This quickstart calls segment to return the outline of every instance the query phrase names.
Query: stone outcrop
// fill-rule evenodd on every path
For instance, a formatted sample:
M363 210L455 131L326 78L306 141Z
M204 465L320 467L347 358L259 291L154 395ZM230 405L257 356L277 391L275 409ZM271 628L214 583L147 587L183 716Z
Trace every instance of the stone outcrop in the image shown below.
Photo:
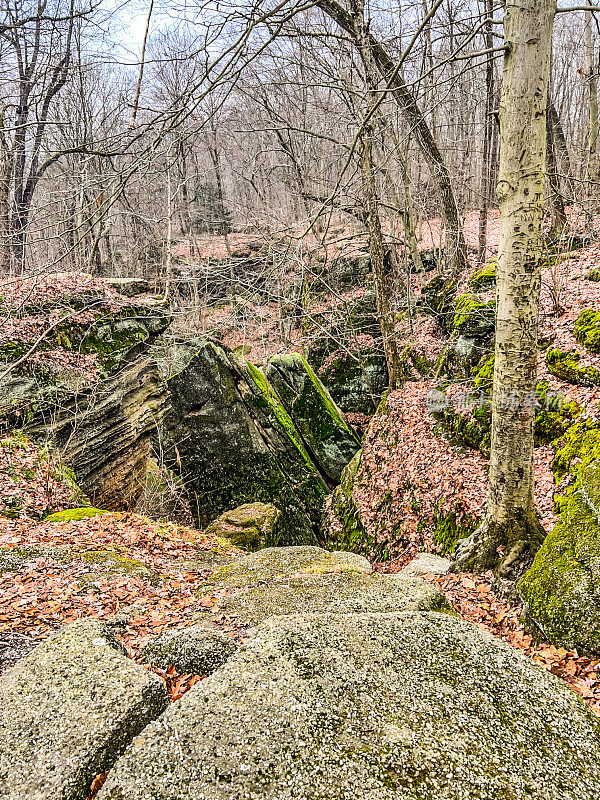
M248 362L240 364L228 349L208 339L174 340L162 363L170 397L170 408L164 419L161 441L169 466L179 471L185 484L197 525L204 527L222 513L250 502L271 503L281 511L279 544L315 543L324 500L345 458L350 458L359 445L319 380L303 361L292 358L275 360L267 371L276 377L285 399L281 397L263 371Z
M12 800L82 800L95 776L110 767L132 738L163 711L167 704L166 693L160 680L131 661L107 627L94 619L88 618L74 623L40 645L0 679L0 799Z
M333 401L330 394L304 358L298 354L272 357L265 370L265 377L277 393L299 432L310 454L330 481L338 483L344 468L360 448L360 443L345 421L340 410Z
M258 628L255 638L209 678L197 685L138 736L110 772L97 800L160 800L270 798L281 800L457 800L496 800L501 797L516 800L596 800L600 787L600 723L571 689L517 651L455 617L432 611L382 614L301 614L269 619Z
M157 426L165 412L167 396L155 362L151 358L139 357L106 379L88 396L75 395L65 401L59 412L28 428L33 438L44 436L49 429L53 443L64 455L64 459L73 468L78 484L93 503L110 510L127 510L133 508L144 486L148 461L152 452L152 442Z
M281 513L273 504L257 503L246 504L223 514L211 523L205 532L226 540L235 546L250 551L254 551L269 547L277 546L279 542L279 522L281 518Z
M518 591L524 602L526 615L553 644L599 656L600 650L600 430L597 426L588 428L585 422L572 426L566 437L564 446L557 454L554 465L558 479L566 471L570 471L574 479L565 497L558 498L558 508L561 512L560 519L551 533L546 537L529 570L518 584Z
M185 674L209 675L222 665L235 652L236 646L232 639L220 631L198 624L162 634L149 642L140 655L144 661L162 669L172 666L177 672Z
M66 286L76 285L71 294L54 290L52 275L40 286L32 279L29 291L33 305L15 304L13 333L0 336L0 373L11 363L15 365L3 380L0 389L0 431L23 427L30 437L45 444L50 442L59 450L66 464L72 468L80 487L97 506L112 510L131 509L143 486L152 437L165 409L166 394L155 361L146 355L149 345L170 325L171 317L164 304L149 297L130 299L119 297L107 283L80 275L67 277ZM27 358L27 352L38 332L47 332ZM59 287L66 276L57 276L55 281Z
M376 308L375 294L368 290L362 296L340 303L332 308L328 307L324 315L315 315L316 324L309 339L308 360L323 382L334 401L343 412L369 414L374 412L388 384L387 369Z

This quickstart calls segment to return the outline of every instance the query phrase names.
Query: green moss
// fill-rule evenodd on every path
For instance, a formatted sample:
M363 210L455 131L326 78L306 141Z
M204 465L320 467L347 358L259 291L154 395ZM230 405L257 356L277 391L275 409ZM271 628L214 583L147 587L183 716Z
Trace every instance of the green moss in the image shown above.
M558 349L550 349L546 355L546 361L549 372L562 380L575 384L586 386L593 386L600 385L600 370L590 366L580 367L579 363L581 356L577 350L565 351Z
M473 375L473 379L475 387L486 390L491 390L493 383L493 379L495 359L493 352L492 354L483 358L476 367Z
M586 278L591 281L598 282L600 281L600 267L597 267L593 268L587 273Z
M457 298L454 309L454 314L452 326L454 332L467 338L477 339L491 336L494 330L496 302L483 302L476 295L466 294Z
M444 514L439 511L439 503L434 512L434 541L437 546L441 548L441 554L446 555L454 552L457 542L461 539L469 535L473 532L481 521L468 515L458 515L454 510Z
M273 390L262 371L249 361L245 361L247 372L260 393L260 399L270 410L291 442L301 455L306 465L311 473L315 473L315 467L302 442L302 440L291 418L277 395Z
M470 276L468 283L468 287L475 292L488 290L494 288L496 281L496 266L495 261L482 267Z
M575 323L574 330L575 339L589 351L593 353L600 353L600 311L595 311L588 308L580 314Z
M538 552L530 569L518 584L518 591L524 601L526 614L552 643L596 655L600 653L600 514L600 430L582 427L571 433L563 457L575 476L575 482L560 503L561 518ZM576 455L582 460L574 463Z
M76 521L108 513L107 511L99 509L87 507L69 509L52 514L45 518L46 522Z
M600 455L600 424L592 420L588 419L581 422L577 422L571 426L556 448L556 453L552 463L552 468L556 483L559 484L566 475L570 474L575 478L577 470L577 465L586 456L597 451Z

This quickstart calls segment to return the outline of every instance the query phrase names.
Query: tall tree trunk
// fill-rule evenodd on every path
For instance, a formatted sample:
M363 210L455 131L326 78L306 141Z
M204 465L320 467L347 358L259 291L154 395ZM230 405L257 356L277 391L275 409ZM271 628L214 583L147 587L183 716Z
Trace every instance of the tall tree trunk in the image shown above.
M369 122L363 127L361 157L361 175L369 242L369 250L375 290L378 314L389 378L389 386L391 390L396 388L400 379L400 362L394 325L394 318L389 299L389 286L385 268L385 253L381 223L378 208L376 184L372 155L373 125Z
M563 233L567 225L567 219L564 201L561 190L560 181L557 164L555 144L554 131L550 114L548 112L546 120L546 143L547 151L546 160L548 187L548 200L550 209L551 219L550 229L548 235L551 240Z
M493 117L494 105L494 69L493 54L488 52L486 62L486 95L484 129L481 176L479 229L478 246L478 259L480 263L485 261L487 240L487 221L489 204L491 196L492 176L491 160L492 150L492 140L494 121ZM490 51L493 46L493 0L485 0L484 10L485 20L485 48Z
M362 49L357 37L356 21L360 15L363 27L367 28L362 10L359 3L353 2L351 13L335 0L317 0L318 7L334 20L340 27L351 35L360 53L363 64L366 51L370 54L370 58L385 81L390 84L391 96L403 112L410 127L414 132L435 184L437 196L441 211L443 225L446 231L445 254L447 265L448 277L453 280L468 266L466 243L449 171L425 118L416 101L414 94L405 83L392 58L378 40L367 29Z
M385 252L381 222L379 214L375 172L373 164L373 143L375 132L374 114L378 98L376 74L376 67L369 43L369 35L364 16L364 0L355 0L353 26L354 37L364 66L367 89L367 105L365 118L361 127L361 175L368 233L370 258L375 290L378 314L388 372L390 390L395 389L400 378L400 361L398 353L393 314L390 301L389 283L385 267Z
M485 520L476 532L458 544L454 569L484 570L498 566L499 577L514 577L523 559L538 548L545 535L534 506L533 459L538 320L543 236L544 174L546 151L546 113L552 30L556 0L507 0L504 22L506 49L500 110L501 153L498 191L500 214L495 356L492 405L492 432L488 499Z
M587 196L586 219L586 224L589 229L593 226L593 219L598 207L598 195L600 175L598 147L598 106L596 64L593 31L593 15L591 11L585 11L584 41L586 76L588 84L589 110L588 145L586 175L586 192Z

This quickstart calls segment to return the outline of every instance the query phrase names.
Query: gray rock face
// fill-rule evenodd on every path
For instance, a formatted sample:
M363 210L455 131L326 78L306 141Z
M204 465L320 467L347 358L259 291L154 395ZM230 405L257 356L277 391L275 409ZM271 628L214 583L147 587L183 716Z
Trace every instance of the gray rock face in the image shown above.
M181 471L197 524L204 527L225 511L250 502L273 503L282 513L280 543L285 544L315 544L323 504L328 488L321 473L308 452L296 427L262 372L250 364L243 368L238 364L230 351L210 341L193 339L172 346L169 359L179 369L167 380L172 406L165 418L162 439L170 466Z
M311 575L297 578L287 577L276 583L258 585L238 594L226 598L219 607L228 614L239 614L241 618L255 624L272 616L311 612L349 613L370 612L384 613L413 610L450 610L443 593L424 581L392 575L352 573L333 573L322 575Z
M74 623L40 645L0 678L0 799L12 800L81 800L94 777L109 767L133 737L162 712L167 704L166 693L159 679L130 660L106 626L94 619L88 618Z
M279 580L299 574L306 575L315 575L329 573L355 573L369 575L373 569L367 559L357 554L343 551L331 552L315 546L292 546L286 547L266 548L238 559L230 564L222 566L214 571L206 581L206 585L215 585L237 587L248 587L260 582Z
M265 376L277 392L308 448L313 455L322 471L335 483L339 482L343 470L360 448L360 443L345 421L340 410L335 404L326 388L303 357L297 353L283 356L275 356L269 362L265 371Z
M144 661L163 669L173 666L179 673L202 675L209 675L222 665L232 655L237 647L231 638L222 632L200 625L195 625L189 627L165 633L150 641L141 654Z
M569 687L503 643L448 614L410 612L403 614L300 615L271 619L260 626L257 636L245 650L238 651L218 672L192 689L136 739L111 771L97 800L260 800L509 800L596 800L600 789L600 723Z
M448 559L429 553L421 553L401 570L399 574L405 577L420 577L425 574L442 575L448 573L451 563Z

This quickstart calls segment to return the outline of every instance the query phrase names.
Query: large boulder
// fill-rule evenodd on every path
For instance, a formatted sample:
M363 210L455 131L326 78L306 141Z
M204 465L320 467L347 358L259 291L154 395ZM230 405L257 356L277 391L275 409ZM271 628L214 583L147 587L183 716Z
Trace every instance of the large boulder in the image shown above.
M280 543L285 544L315 543L323 503L328 487L318 467L309 454L300 434L278 396L259 369L251 364L240 366L228 349L208 340L192 339L174 343L169 356L168 368L172 374L167 381L172 406L165 417L161 439L169 466L180 471L198 527L203 527L224 512L249 502L273 503L282 513Z
M529 570L518 584L518 591L524 602L526 615L552 643L598 656L600 652L600 497L600 431L597 427L586 430L585 423L573 426L567 437L565 447L557 453L556 465L571 469L575 479L566 496L558 499L561 516L553 531L546 537Z
M301 435L310 453L330 481L338 483L344 468L360 448L360 443L349 427L324 385L304 358L297 353L283 356L275 356L269 361L264 375L276 391Z
M225 597L219 608L228 615L235 614L254 625L272 616L294 614L305 612L327 612L343 614L365 612L385 613L412 610L450 610L444 596L437 588L422 580L395 575L366 574L353 572L345 572L280 578L277 582L259 584L239 593Z
M205 800L366 800L496 800L503 797L513 800L596 800L600 787L600 722L568 686L512 648L451 615L429 612L409 612L397 614L305 614L269 619L259 627L256 638L213 675L197 685L138 737L111 771L97 800L185 800L193 796Z
M331 552L315 546L290 546L284 547L266 548L238 559L227 565L220 566L207 579L205 585L214 585L232 587L247 587L262 583L300 575L315 575L333 573L352 573L368 575L372 572L372 566L366 558L354 553L341 551Z
M96 620L89 618L74 623L37 647L0 679L0 797L4 800L78 800L86 796L93 778L109 768L133 737L164 710L168 701L162 682L158 678L131 661L108 628Z

